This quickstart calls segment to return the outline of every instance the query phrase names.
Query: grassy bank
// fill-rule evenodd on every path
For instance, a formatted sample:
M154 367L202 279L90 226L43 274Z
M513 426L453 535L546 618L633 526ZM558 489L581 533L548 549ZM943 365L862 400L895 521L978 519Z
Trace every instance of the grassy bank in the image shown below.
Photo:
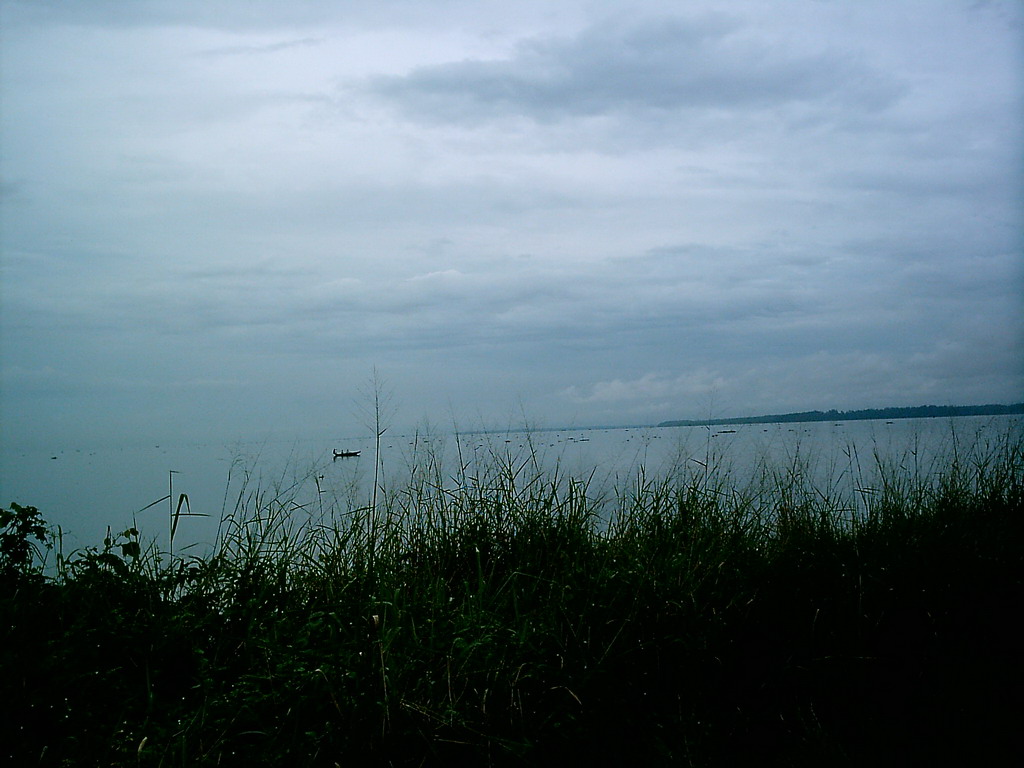
M1015 754L1024 684L1016 626L1022 600L1024 449L1019 436L953 448L942 463L919 475L889 464L845 492L813 488L797 467L764 468L755 482L739 484L713 466L646 477L599 495L587 482L540 469L530 456L501 456L473 475L447 471L430 457L414 465L404 486L381 493L377 505L339 513L253 492L225 519L216 550L201 558L159 553L131 529L93 549L63 554L36 509L14 505L4 511L1 556L3 758L20 765L747 765L1007 764Z

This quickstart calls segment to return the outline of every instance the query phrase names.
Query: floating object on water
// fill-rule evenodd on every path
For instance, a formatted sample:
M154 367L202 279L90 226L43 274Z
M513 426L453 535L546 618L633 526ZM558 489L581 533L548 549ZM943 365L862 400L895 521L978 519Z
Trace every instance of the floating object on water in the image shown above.
M347 450L339 451L335 449L333 452L333 459L336 460L339 458L346 458L357 457L360 455L360 451L356 450L355 451Z

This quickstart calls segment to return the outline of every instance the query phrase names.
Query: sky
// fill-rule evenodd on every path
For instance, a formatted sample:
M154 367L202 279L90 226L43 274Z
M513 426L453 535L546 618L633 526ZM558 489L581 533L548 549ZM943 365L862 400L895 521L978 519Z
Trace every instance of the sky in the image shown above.
M616 425L818 409L1019 402L1024 390L1024 3L940 0L618 1L313 0L1 0L0 5L0 413L5 444L83 444L358 433L377 375L394 426Z

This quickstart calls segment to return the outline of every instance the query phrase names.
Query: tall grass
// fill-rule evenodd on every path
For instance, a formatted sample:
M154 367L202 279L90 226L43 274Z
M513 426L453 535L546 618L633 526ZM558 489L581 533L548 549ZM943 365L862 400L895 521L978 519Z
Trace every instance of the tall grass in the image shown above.
M548 764L835 765L999 762L1013 755L1021 678L1014 617L1022 601L1021 506L1024 483L1024 443L1012 430L993 442L953 443L943 459L924 467L881 459L843 484L815 487L799 456L785 467L764 465L746 482L712 459L653 476L640 468L629 481L610 488L544 465L534 447L488 446L488 458L445 467L442 450L416 444L405 483L374 481L374 496L362 507L302 491L308 484L244 485L209 555L181 557L142 547L131 557L118 547L138 533L63 558L56 576L45 576L27 548L40 520L30 507L5 510L3 622L4 749L18 765L544 765Z

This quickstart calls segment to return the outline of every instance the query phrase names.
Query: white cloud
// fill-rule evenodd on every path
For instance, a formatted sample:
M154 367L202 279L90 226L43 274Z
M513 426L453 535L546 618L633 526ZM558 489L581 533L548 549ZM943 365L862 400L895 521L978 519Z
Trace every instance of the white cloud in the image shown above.
M705 398L711 395L725 384L724 380L714 372L701 371L669 378L653 373L648 373L638 379L626 380L618 379L597 382L585 388L585 392L575 385L567 388L563 394L572 401L578 403L628 403L632 401L643 401L691 398Z
M167 413L159 388L196 423L216 410L218 426L286 413L300 421L376 364L394 377L412 419L454 401L474 413L503 414L520 401L540 420L594 422L699 417L708 397L736 412L913 403L916 397L952 401L1013 399L1023 389L1021 232L1022 98L1019 4L760 2L678 4L651 0L625 11L615 2L243 3L11 3L2 8L0 160L4 166L0 346L4 361L3 417L56 430L79 414L92 431L125 421L101 382L133 395L135 418L148 429L178 429L185 419L142 416ZM179 393L191 382L205 394L193 402Z
M891 105L901 90L895 79L843 54L801 54L781 45L768 45L741 33L740 23L718 15L688 19L666 18L624 26L616 22L596 25L574 38L522 42L511 59L462 61L419 68L404 76L379 78L372 84L375 91L409 109L411 113L442 120L496 120L522 115L542 123L591 115L624 114L633 120L665 119L656 113L699 110L755 110L824 101L869 112Z

